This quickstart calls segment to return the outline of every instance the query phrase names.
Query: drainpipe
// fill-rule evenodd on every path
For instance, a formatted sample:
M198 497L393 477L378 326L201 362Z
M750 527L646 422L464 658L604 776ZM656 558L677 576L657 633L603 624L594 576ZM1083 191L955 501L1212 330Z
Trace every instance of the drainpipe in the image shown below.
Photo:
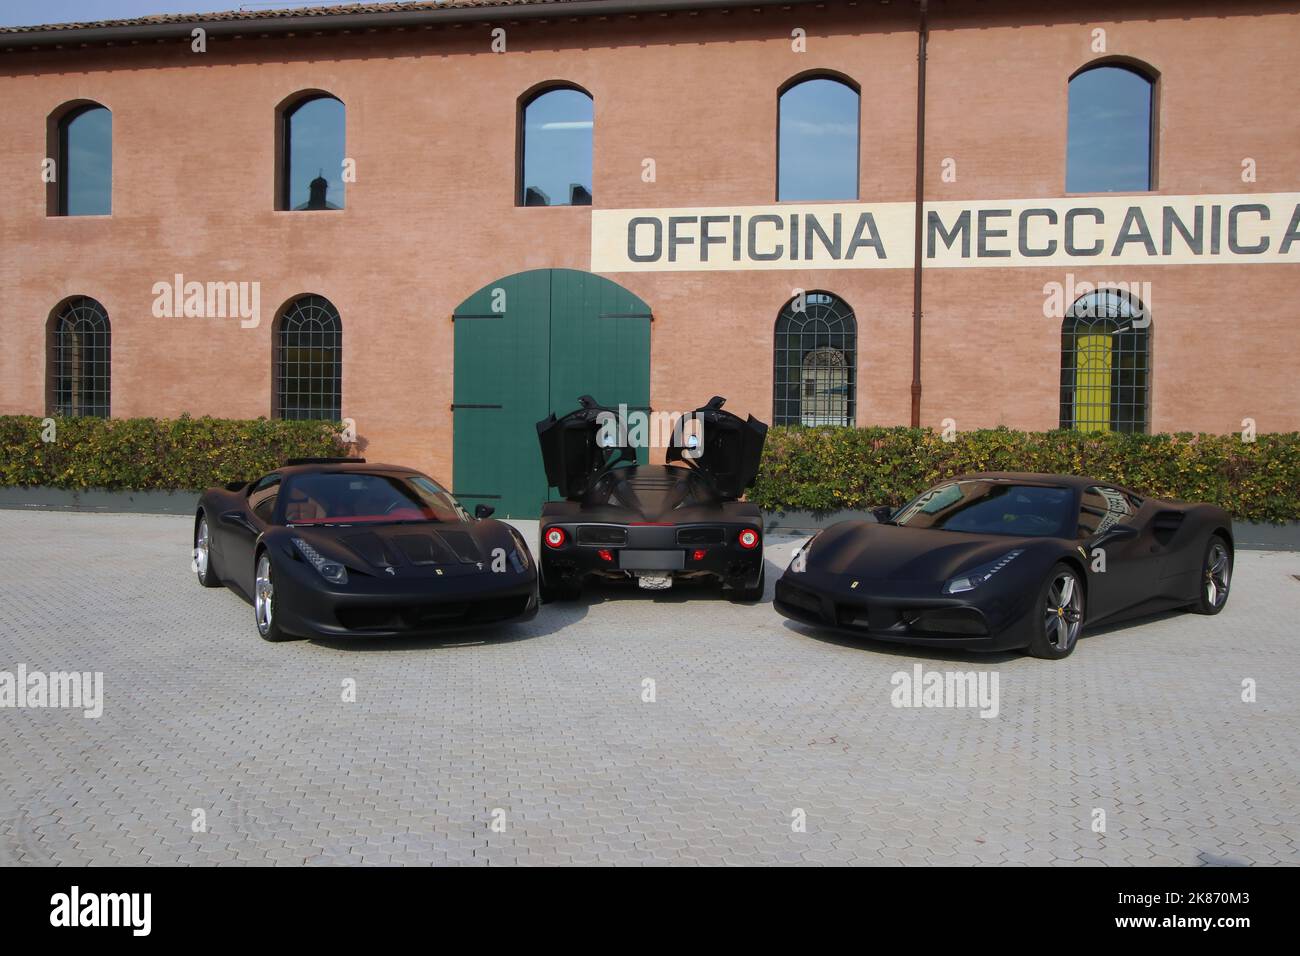
M914 292L911 403L911 427L920 427L920 407L922 391L921 360L923 235L924 231L924 150L926 71L928 32L927 14L928 0L919 0L920 20L918 30L918 82L916 136L916 176L914 254Z

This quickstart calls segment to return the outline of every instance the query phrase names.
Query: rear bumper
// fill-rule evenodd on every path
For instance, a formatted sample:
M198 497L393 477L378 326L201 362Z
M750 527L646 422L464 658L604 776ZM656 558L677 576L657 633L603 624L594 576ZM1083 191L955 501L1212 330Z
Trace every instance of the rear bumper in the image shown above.
M283 559L274 568L276 615L281 629L298 636L326 638L424 636L529 620L538 613L536 574L531 568L524 574L486 573L445 579L393 580L370 578L354 582L350 587L337 588L327 585L309 565Z
M783 616L802 623L871 639L924 646L994 651L1025 647L1030 641L1030 618L1027 608L986 607L964 600L946 597L869 591L849 597L787 572L775 585L774 608Z
M643 574L714 577L730 588L756 588L764 564L760 522L741 521L676 525L596 523L573 520L544 520L540 530L539 561L542 577L549 586L578 587L588 576L623 577ZM544 542L548 530L557 527L565 532L565 543L559 548L551 548ZM745 549L738 542L739 534L746 529L759 535L757 547Z

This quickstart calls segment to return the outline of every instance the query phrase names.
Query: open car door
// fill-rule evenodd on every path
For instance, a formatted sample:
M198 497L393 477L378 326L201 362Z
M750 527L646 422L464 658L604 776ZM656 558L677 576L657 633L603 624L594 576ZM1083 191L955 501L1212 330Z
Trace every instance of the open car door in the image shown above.
M554 413L536 425L548 484L568 499L580 499L595 479L620 461L636 461L636 450L617 443L617 413L598 405L591 396L582 396L579 400L582 407L558 419ZM603 425L610 420L616 424L613 428Z
M768 426L750 415L746 421L722 409L725 399L715 395L706 406L696 411L691 421L674 430L671 442L666 452L666 462L680 461L708 475L719 494L725 498L734 499L741 497L746 489L754 483L759 466Z

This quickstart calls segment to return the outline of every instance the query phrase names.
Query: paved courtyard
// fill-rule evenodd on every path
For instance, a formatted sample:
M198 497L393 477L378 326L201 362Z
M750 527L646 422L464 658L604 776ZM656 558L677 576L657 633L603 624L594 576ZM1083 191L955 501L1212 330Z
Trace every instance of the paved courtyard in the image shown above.
M799 538L770 540L767 601L735 606L711 592L605 590L576 605L548 606L530 623L457 640L265 644L255 635L251 609L230 591L200 589L189 570L189 518L0 511L0 671L103 671L105 709L98 720L69 709L0 709L0 862L24 864L487 864L539 863L1164 864L1300 864L1300 554L1241 552L1229 607L1217 619L1177 613L1096 632L1066 662L921 651L828 638L787 622L770 608L771 586ZM919 664L927 670L997 673L999 710L895 708L891 676ZM1254 681L1255 702L1243 701L1243 681ZM356 702L343 700L347 681L355 681Z

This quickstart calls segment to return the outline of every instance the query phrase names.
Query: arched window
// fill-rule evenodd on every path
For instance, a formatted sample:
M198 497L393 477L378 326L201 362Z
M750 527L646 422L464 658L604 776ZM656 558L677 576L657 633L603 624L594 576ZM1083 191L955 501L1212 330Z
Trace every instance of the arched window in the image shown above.
M1080 296L1066 313L1062 334L1060 427L1088 431L1147 432L1149 425L1150 374L1150 316L1144 305L1134 297L1115 289L1103 289Z
M1134 65L1107 62L1079 71L1069 80L1066 191L1076 193L1127 191L1147 191L1154 188L1154 72L1148 73Z
M846 79L822 75L792 81L779 92L778 122L777 201L852 200L858 199L859 163L860 90Z
M49 212L59 216L110 215L112 210L112 113L106 108L94 102L79 102L62 106L51 116L51 135L54 140L51 157L56 159Z
M781 311L775 325L773 422L778 425L829 425L852 426L856 421L856 321L852 309L839 297L823 292L808 292L801 301L793 298Z
M48 353L47 376L47 410L50 415L108 417L110 413L111 383L111 328L106 311L100 303L89 297L75 296L62 302L51 315L47 328Z
M273 330L274 401L273 416L282 419L315 419L337 421L341 419L341 321L338 311L326 298L315 295L303 295L289 302L282 311Z
M342 209L345 205L344 171L346 110L342 102L330 94L318 91L293 96L279 108L280 144L278 159L278 193L277 208L284 210L313 210Z
M592 205L594 104L590 94L576 87L551 87L521 101L520 115L519 204L526 206L588 206Z

